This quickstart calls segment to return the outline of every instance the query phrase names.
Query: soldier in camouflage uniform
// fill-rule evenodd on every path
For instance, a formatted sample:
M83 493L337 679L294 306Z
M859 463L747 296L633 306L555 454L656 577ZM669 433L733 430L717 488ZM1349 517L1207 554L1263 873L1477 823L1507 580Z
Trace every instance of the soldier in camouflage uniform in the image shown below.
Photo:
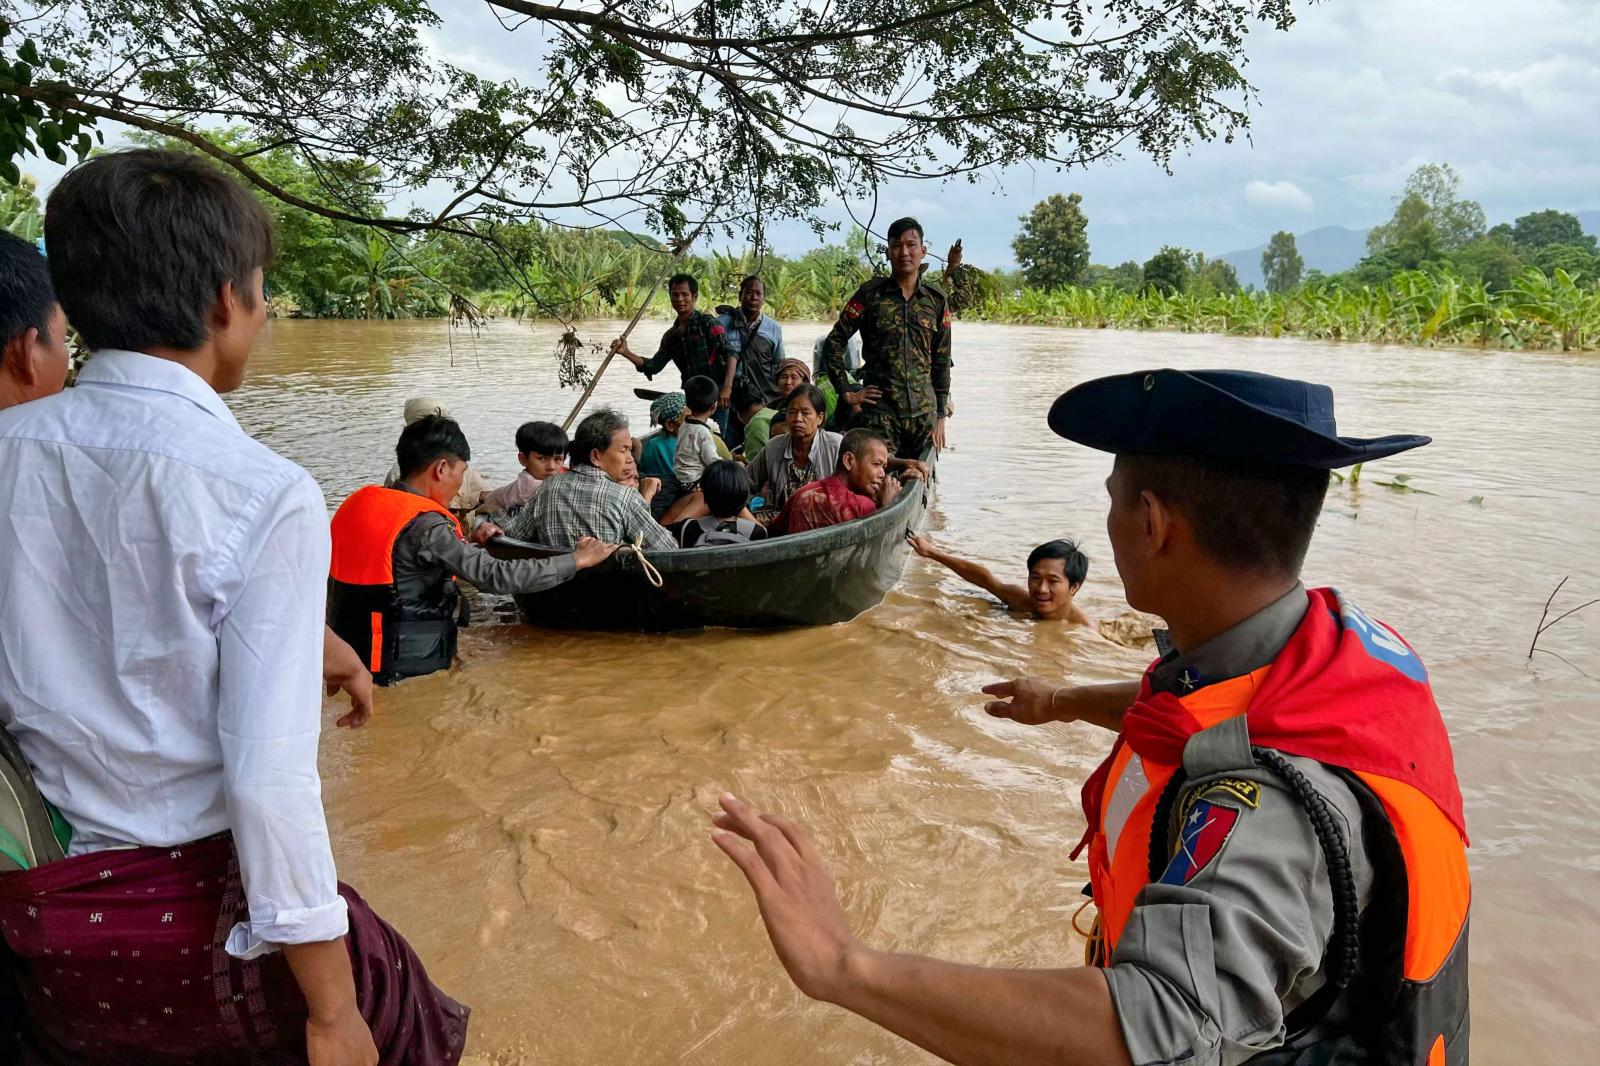
M888 230L891 276L869 280L852 297L826 340L825 365L830 380L845 403L864 404L853 424L873 429L889 440L899 461L917 460L932 446L942 447L950 386L951 351L949 299L942 290L922 280L918 272L926 252L922 229L916 219L906 218L894 222ZM850 386L845 359L848 340L859 331L862 338L861 386ZM960 264L960 246L952 250L949 267Z

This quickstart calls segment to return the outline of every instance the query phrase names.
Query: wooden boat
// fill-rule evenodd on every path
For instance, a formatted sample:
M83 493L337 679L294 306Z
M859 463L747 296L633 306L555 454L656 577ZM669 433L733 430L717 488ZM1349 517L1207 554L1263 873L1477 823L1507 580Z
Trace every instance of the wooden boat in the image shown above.
M662 631L705 627L768 628L846 622L879 603L899 580L908 550L906 535L924 525L930 487L921 479L908 481L893 504L861 520L744 545L709 547L647 553L663 579L661 589L651 586L632 551L620 551L607 561L550 590L514 597L525 621L549 628ZM487 547L498 558L524 558L564 554L566 550L500 537Z

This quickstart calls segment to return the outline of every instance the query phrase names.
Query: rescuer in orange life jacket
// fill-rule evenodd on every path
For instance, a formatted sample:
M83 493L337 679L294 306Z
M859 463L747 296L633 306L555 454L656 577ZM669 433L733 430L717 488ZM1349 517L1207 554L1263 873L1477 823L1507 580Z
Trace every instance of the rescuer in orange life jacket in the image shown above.
M332 549L328 603L329 627L362 655L379 685L448 668L455 657L459 604L455 578L463 578L482 591L505 594L541 591L571 579L577 571L600 563L618 547L592 538L581 538L572 554L546 559L500 560L462 539L461 524L446 507L458 492L471 455L460 425L447 417L427 416L405 427L396 449L401 478L391 489L373 485L358 490L341 505L331 521Z
M713 836L749 879L778 956L803 992L848 1008L953 1062L1464 1065L1468 1062L1467 923L1469 893L1462 808L1448 739L1419 658L1401 638L1333 589L1307 589L1298 579L1333 468L1425 445L1427 437L1344 438L1337 436L1329 388L1247 372L1156 370L1089 381L1058 398L1048 420L1059 435L1114 454L1107 530L1129 604L1165 619L1171 644L1137 683L1061 688L1037 678L990 685L989 713L1025 724L1085 720L1118 733L1111 753L1083 788L1094 919L1086 967L1044 970L989 969L874 951L853 937L822 862L803 829L724 796Z

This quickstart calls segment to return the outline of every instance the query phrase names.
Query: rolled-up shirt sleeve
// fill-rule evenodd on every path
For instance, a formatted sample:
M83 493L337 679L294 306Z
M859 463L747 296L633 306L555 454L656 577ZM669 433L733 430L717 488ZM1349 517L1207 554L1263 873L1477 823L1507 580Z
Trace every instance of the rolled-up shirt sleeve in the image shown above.
M678 546L676 540L652 516L649 503L637 492L630 490L626 496L627 526L628 532L642 537L642 548L656 551L675 550Z
M282 945L336 940L348 931L347 911L337 881L322 804L317 760L322 704L322 660L325 596L330 550L326 506L313 480L301 470L277 492L263 493L255 516L241 516L235 564L241 575L237 593L224 607L218 631L218 726L223 765L223 788L249 911L249 921L233 927L227 945L230 955L250 958Z
M1219 852L1184 884L1154 882L1142 889L1105 973L1131 1059L1138 1066L1173 1063L1189 1066L1233 1066L1284 1043L1286 1014L1322 984L1320 970L1333 925L1332 898L1322 851L1303 808L1269 774L1250 775L1260 786L1258 808L1230 801L1226 792L1200 795L1229 809L1236 819ZM1353 856L1359 898L1370 895L1371 868ZM1334 805L1346 842L1351 840L1348 817Z

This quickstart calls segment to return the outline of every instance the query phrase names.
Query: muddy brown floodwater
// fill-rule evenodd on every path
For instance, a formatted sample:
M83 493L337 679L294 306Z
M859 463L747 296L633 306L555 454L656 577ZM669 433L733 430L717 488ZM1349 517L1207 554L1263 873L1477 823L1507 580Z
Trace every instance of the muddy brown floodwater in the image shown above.
M413 941L439 984L474 1008L469 1063L923 1063L929 1056L857 1018L797 994L772 955L745 884L708 838L707 812L724 788L810 825L834 870L852 926L874 945L1012 967L1077 965L1082 947L1070 924L1087 871L1067 857L1082 828L1077 789L1112 739L1083 725L1025 728L985 716L978 686L1022 671L1091 682L1133 677L1150 655L1085 631L1015 619L935 565L914 558L884 604L846 625L772 633L576 634L491 623L463 633L459 668L382 691L373 723L351 734L330 728L322 748L326 801L340 872ZM1600 612L1596 606L1544 634L1531 662L1527 647L1546 596L1568 574L1558 608L1600 596L1600 359L1547 354L1426 350L1198 336L956 325L955 408L931 526L939 543L1020 578L1026 550L1054 536L1080 537L1092 561L1083 602L1097 620L1125 612L1103 525L1108 457L1054 438L1042 421L1049 402L1071 382L1149 366L1246 368L1314 379L1334 386L1345 433L1428 432L1433 446L1367 466L1361 485L1332 488L1307 566L1308 581L1336 584L1406 635L1427 662L1455 746L1472 840L1474 1049L1478 1063L1590 1061L1600 1025L1600 681ZM437 395L464 424L481 468L499 480L515 474L514 427L532 417L560 420L575 397L557 388L552 327L495 322L474 338L438 323L282 323L271 324L246 386L230 399L245 428L313 473L332 505L388 468L406 396ZM617 364L596 394L646 422L640 375ZM785 337L802 354L825 326L794 323ZM585 340L606 341L616 324L589 324ZM1380 486L1404 473L1415 493Z

